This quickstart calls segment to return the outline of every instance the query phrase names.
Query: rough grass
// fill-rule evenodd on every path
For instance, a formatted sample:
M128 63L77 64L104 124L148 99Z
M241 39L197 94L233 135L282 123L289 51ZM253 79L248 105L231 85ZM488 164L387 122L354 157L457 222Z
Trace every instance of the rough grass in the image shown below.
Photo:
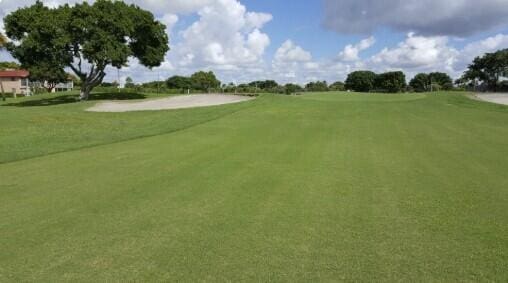
M172 111L113 114L83 112L84 104L31 107L0 106L0 117L9 117L1 129L0 204L0 281L302 281L428 281L433 282L506 281L508 277L508 177L508 107L474 101L460 95L374 95L327 93L292 97L266 95L252 102L209 108ZM16 148L17 154L10 154L5 145Z

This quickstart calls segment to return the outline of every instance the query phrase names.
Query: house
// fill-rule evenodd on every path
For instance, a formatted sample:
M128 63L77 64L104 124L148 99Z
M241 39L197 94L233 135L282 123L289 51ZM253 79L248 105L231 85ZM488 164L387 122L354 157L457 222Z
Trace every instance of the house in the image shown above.
M34 90L38 88L48 88L48 83L32 82L28 79L30 74L27 70L0 70L0 81L2 84L4 92L9 93L16 95L21 95L28 96L32 95ZM63 91L70 91L75 87L71 78L66 82L60 83L55 86L52 90L52 92Z
M31 95L31 91L30 84L28 77L29 77L29 72L25 70L2 70L0 73L0 82L4 92L9 93L16 95L20 94L23 95Z

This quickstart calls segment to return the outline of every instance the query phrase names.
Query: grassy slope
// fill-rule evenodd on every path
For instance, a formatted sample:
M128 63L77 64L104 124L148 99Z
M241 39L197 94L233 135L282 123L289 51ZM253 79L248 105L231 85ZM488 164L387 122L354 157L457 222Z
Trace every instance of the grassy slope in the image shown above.
M225 116L250 106L249 104L237 104L224 107L213 107L188 110L123 113L88 113L83 110L98 102L97 100L81 103L74 103L76 98L74 95L61 95L49 94L47 95L17 99L10 99L5 103L0 102L0 115L2 122L0 129L0 164L12 161L58 152L138 138L176 131ZM136 95L132 94L125 94L133 99L151 98L158 97L153 94ZM122 96L107 94L102 97L115 99Z
M209 115L230 114L207 122L172 133L83 149L0 165L0 281L33 280L41 281L154 280L267 281L392 280L409 281L505 281L508 277L508 209L508 180L505 173L508 168L508 108L470 100L461 96L430 96L313 94L302 97L265 96L252 103L210 108ZM141 131L156 117L171 125L179 117L185 120L206 110L169 111L124 114L93 114L79 112L80 104L46 109L17 109L24 116L48 114L55 117L46 129L59 126L61 118L86 119L89 123L70 122L69 127L97 128L89 144L98 136L108 137L108 126L130 118L112 142L126 136L133 124ZM37 149L43 153L66 144L52 136ZM38 140L40 133L30 131L26 140ZM25 121L18 126L24 129L31 120ZM0 108L1 114L13 110ZM10 138L1 134L0 141Z

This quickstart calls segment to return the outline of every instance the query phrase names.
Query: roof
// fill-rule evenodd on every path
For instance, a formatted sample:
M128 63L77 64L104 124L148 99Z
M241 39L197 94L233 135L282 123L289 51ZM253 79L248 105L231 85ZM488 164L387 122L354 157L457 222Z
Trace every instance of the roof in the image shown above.
M0 73L0 78L25 78L29 76L29 72L26 70L1 70Z

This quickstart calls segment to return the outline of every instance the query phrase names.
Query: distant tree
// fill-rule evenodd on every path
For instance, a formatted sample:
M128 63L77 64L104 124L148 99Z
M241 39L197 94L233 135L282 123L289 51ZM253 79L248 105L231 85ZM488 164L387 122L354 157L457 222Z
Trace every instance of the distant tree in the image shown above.
M182 76L172 76L174 77L170 77L166 82L166 86L170 89L179 89L184 90L192 88L192 82L191 78Z
M373 89L376 76L377 75L373 72L369 71L357 71L350 73L347 78L345 84L346 89L351 90L358 92L368 92Z
M131 77L127 77L125 83L125 88L134 88L135 86L133 79Z
M251 82L248 84L250 87L254 87L263 90L268 90L273 89L278 87L278 83L276 81L272 80L266 80L264 81L255 81Z
M52 92L56 85L63 82L67 81L68 76L64 69L57 67L56 66L46 62L41 62L35 65L34 65L29 68L30 72L30 80L33 81L41 82L48 92Z
M410 81L409 85L417 92L425 92L430 90L430 82L429 75L424 73L419 73Z
M419 92L445 90L449 90L453 89L453 80L448 74L440 72L434 72L429 74L423 73L418 74L411 80L409 84L415 91Z
M433 72L428 75L431 84L437 84L444 90L451 90L453 87L453 81L452 79L448 74L440 72Z
M375 89L392 93L402 92L406 87L406 78L404 73L400 71L394 72L388 72L380 74L376 76L374 86L375 84Z
M291 94L295 94L299 92L303 91L303 89L300 85L289 83L284 86L285 92L285 93L289 95Z
M308 91L320 92L324 91L328 91L328 86L326 81L317 81L315 82L308 82L310 83L306 84L305 89Z
M67 73L68 80L71 80L73 83L74 87L80 87L81 85L81 81L76 75L69 73Z
M191 79L192 84L193 88L199 90L204 91L208 91L213 88L219 88L221 84L222 83L218 80L213 72L205 72L201 71L193 74L190 79Z
M151 82L146 82L141 84L141 88L159 89L162 87L163 87L167 84L166 83L165 81L149 81Z
M18 63L14 62L0 62L0 70L14 69L15 70L21 69L21 67Z
M498 84L501 77L508 75L508 49L504 49L493 53L486 53L484 56L475 58L463 75L461 79L462 82L471 84L476 85L477 81L483 82L487 86L489 90L497 91Z
M125 67L130 57L136 57L141 64L150 68L158 66L163 62L165 55L169 49L166 27L154 18L151 12L145 11L134 5L129 5L121 1L96 0L92 5L87 2L50 8L43 5L42 1L38 1L31 6L19 9L4 18L6 34L12 41L6 46L13 56L21 63L22 67L27 69L41 79L45 70L53 73L49 79L60 78L66 68L70 68L82 81L80 96L81 100L87 100L93 88L100 85L106 75L105 68L110 65L117 68Z
M329 86L329 89L333 91L344 91L345 89L345 84L342 82L338 81L336 82L335 82Z

